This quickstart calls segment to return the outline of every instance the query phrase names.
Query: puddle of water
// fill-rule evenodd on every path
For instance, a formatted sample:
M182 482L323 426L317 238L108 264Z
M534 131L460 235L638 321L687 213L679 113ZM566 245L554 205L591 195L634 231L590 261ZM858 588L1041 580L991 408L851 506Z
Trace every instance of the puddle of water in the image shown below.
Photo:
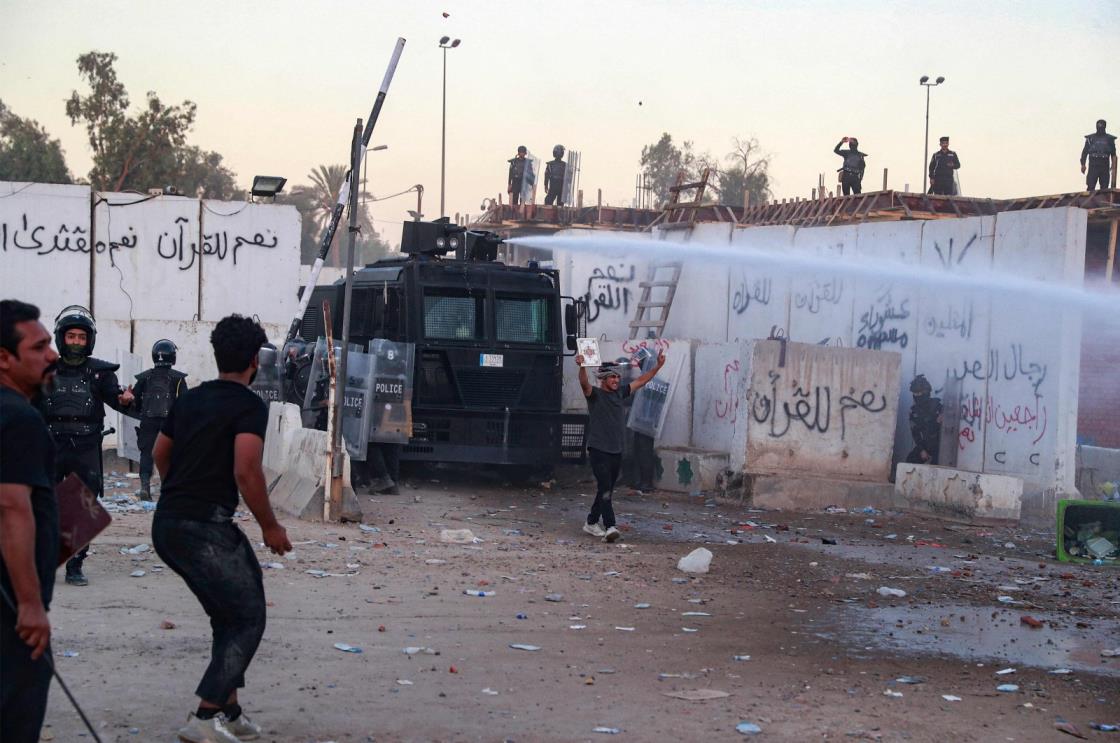
M1009 665L1032 666L1044 669L1066 668L1120 678L1120 662L1099 656L1102 649L1114 647L1120 634L1120 621L1093 620L1091 628L1077 628L1068 616L1040 613L1031 615L1047 624L1042 629L1031 629L1019 623L1022 612L971 606L949 605L940 607L912 606L869 608L861 606L844 607L817 636L839 642L853 649L890 651L911 654L941 654L968 660L995 661ZM1057 622L1059 629L1051 628L1049 621Z

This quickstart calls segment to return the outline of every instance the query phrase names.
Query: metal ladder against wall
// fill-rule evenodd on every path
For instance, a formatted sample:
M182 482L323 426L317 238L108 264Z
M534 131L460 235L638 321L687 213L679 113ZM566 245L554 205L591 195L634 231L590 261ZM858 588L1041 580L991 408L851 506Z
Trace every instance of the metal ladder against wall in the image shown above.
M648 280L638 284L642 291L636 310L635 318L630 323L630 339L637 339L639 333L645 328L648 337L661 339L679 281L682 269L682 263L678 261L652 263L649 268ZM654 290L663 290L664 294L661 300L652 299ZM660 309L657 318L649 310Z

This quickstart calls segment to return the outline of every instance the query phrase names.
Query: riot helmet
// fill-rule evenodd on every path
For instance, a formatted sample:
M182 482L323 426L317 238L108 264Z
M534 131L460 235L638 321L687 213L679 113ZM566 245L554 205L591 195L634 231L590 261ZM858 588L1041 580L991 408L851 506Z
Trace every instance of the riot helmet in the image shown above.
M857 150L859 143L857 138L853 137L849 137L849 145L851 150Z
M278 364L279 354L274 343L267 342L261 346L258 352L258 366L262 368L268 366L275 366Z
M54 332L55 344L64 362L74 365L81 365L92 353L95 345L96 335L96 325L93 317L89 310L80 305L75 304L64 308L56 318ZM86 333L86 342L82 345L72 344L68 346L65 342L66 331L75 329L81 330Z
M922 374L918 374L910 383L909 390L915 397L928 396L932 393L932 387L928 380Z
M562 159L566 151L563 145L558 144L554 147L552 152L554 157L558 159Z
M151 351L152 359L157 367L169 367L175 364L177 356L177 347L170 339L161 339L154 344Z
M523 145L517 147L517 154L520 155L526 155L528 152L527 147Z
M1101 119L1096 122L1096 129L1098 133L1105 133L1107 124L1106 120Z

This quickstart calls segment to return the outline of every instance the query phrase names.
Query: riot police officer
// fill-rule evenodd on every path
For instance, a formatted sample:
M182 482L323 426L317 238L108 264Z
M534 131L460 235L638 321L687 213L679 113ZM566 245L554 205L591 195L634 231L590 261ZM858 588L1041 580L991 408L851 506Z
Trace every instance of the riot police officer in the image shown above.
M931 158L929 169L930 187L929 192L933 194L956 195L955 171L961 167L960 161L956 152L949 149L949 136L944 136L939 139L940 148Z
M186 374L172 368L177 358L177 347L171 340L161 339L153 345L151 354L155 367L137 374L133 392L135 399L131 409L140 417L140 425L136 428L137 441L140 452L140 499L151 501L150 483L153 470L152 448L162 425L168 415L175 400L187 389Z
M1085 142L1080 158L1081 172L1087 175L1086 185L1089 192L1098 187L1102 190L1108 189L1114 181L1117 164L1116 136L1106 133L1106 120L1102 119L1096 122L1096 130L1093 134L1085 135Z
M527 159L527 147L523 145L518 147L516 156L508 161L509 165L507 189L511 205L517 205L521 203L521 199L527 176L529 184L533 182L531 162Z
M544 179L546 192L545 205L550 205L554 203L558 206L564 206L564 184L567 165L563 159L565 152L564 146L558 144L553 149L554 160L547 162Z
M862 189L862 180L865 170L865 159L868 154L858 151L858 138L845 136L841 139L834 149L834 153L840 156L844 159L842 167L838 169L843 195L847 196L851 193L860 194ZM849 146L848 150L842 152L841 147L846 142Z
M909 413L909 423L914 446L905 459L907 463L936 465L939 461L939 453L943 415L941 399L932 397L932 386L924 376L919 374L912 381L909 388L913 396L913 404Z
M45 391L40 401L40 407L56 446L55 473L56 481L60 481L71 473L76 473L97 497L103 494L102 437L105 404L124 414L135 400L131 390L122 390L115 373L119 365L91 357L96 342L96 324L90 312L77 304L63 309L56 319L54 332L55 342L61 357L54 380ZM66 580L68 584L81 586L89 584L81 571L88 547L66 563Z

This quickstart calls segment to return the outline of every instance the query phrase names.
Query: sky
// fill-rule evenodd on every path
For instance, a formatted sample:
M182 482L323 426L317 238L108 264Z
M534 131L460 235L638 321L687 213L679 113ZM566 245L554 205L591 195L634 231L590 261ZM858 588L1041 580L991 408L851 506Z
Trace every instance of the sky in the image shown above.
M839 159L830 151L843 135L857 136L868 157L865 190L879 188L886 167L891 189L914 188L922 176L926 94L920 75L947 78L931 95L930 149L947 133L961 160L962 194L1000 198L1083 190L1078 161L1083 138L1103 116L1120 133L1120 85L1103 54L1120 43L1120 2L1109 0L834 3L811 0L717 2L713 0L642 1L368 0L162 3L114 0L0 0L0 97L17 114L37 120L62 142L72 173L84 177L91 164L84 131L65 118L64 102L75 89L85 93L74 62L86 50L112 51L120 57L115 68L137 106L152 89L168 104L190 99L199 105L190 143L219 152L246 188L255 174L284 175L291 185L305 182L312 167L345 162L355 118L367 118L397 36L408 40L370 144L389 148L368 154L368 190L385 196L422 183L426 218L439 216L442 52L437 40L446 34L463 42L447 53L447 213L478 214L482 200L504 192L507 162L521 143L546 161L557 142L583 153L581 183L588 204L602 188L604 203L630 206L642 148L666 132L720 158L731 150L733 137L755 137L769 157L775 197L808 197L822 172L833 187ZM376 227L395 244L415 194L372 204Z

